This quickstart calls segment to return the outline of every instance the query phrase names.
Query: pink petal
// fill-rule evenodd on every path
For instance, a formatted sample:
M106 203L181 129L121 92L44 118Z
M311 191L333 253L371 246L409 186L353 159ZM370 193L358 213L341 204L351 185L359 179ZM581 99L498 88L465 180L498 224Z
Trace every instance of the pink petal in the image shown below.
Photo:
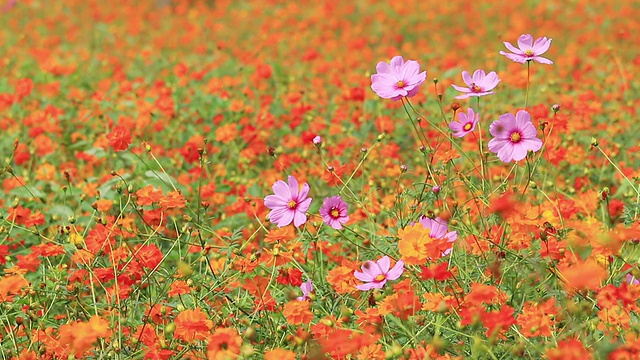
M379 62L376 67L376 70L378 74L391 74L393 73L388 63L384 62Z
M363 272L356 271L355 270L354 275L358 280L365 282L372 282L374 279L371 275Z
M276 209L281 207L285 207L286 208L288 204L288 200L277 195L269 195L265 197L264 202L265 206L270 209Z
M518 39L518 47L524 52L528 51L526 50L531 50L533 43L533 39L532 35L528 34L522 34Z
M307 197L310 190L310 187L308 183L304 183L299 191L297 198L297 200L301 200L306 198Z
M399 278L402 274L404 270L404 264L403 260L398 260L392 269L388 271L386 275L386 279L391 280L395 280Z
M283 227L289 225L293 220L295 211L291 211L289 210L283 212L281 218L280 216L278 220L276 223L278 227ZM270 217L271 219L271 214Z
M390 62L390 66L395 69L398 69L403 66L404 62L404 60L402 56L396 56L392 58Z
M462 94L455 97L455 99L460 99L458 100L466 99L470 97L472 97L475 95L473 94L469 92L469 93Z
M376 288L376 283L370 282L369 283L358 285L357 284L356 289L364 291L370 290L374 288Z
M526 58L522 55L513 54L504 52L505 51L500 51L500 54L505 56L511 60L515 62L522 63L523 65L526 61Z
M522 160L526 157L528 152L526 148L523 146L522 142L515 144L511 147L513 148L512 155L513 160L518 161Z
M524 148L525 148L534 152L539 151L543 144L541 140L537 138L533 138L531 139L526 139L522 141L521 142Z
M538 39L537 39L533 45L533 49L534 54L539 55L540 55L546 52L549 48L551 44L552 39L547 39L546 37L542 37Z
M307 217L305 213L300 211L295 211L294 220L294 226L297 227L304 224L307 220Z
M390 265L390 259L388 256L384 256L378 260L377 263L381 273L384 274L388 272Z
M521 130L528 124L531 124L531 119L530 115L527 111L523 110L520 110L516 113L515 118L515 128Z
M504 42L504 44L508 50L516 54L520 55L524 55L524 52L514 46L508 42ZM504 51L499 52L503 55L505 55L507 54L502 52Z
M510 143L500 149L497 154L500 160L506 163L510 162L514 159L512 155L514 150L514 146Z
M538 62L538 63L550 65L554 63L550 60L546 58L538 56L534 57L533 56L533 60Z
M381 273L379 267L376 262L371 261L367 260L361 267L362 271L363 272L371 277L372 281L379 275L381 275Z
M277 180L272 187L272 189L275 195L282 197L282 198L291 199L291 192L289 186L283 181L281 180Z
M290 175L288 177L288 181L292 199L296 200L298 199L299 185L299 184L296 178Z
M463 87L455 85L452 84L452 87L456 90L464 93L468 93L472 91L467 87Z
M479 69L475 71L473 75L473 83L475 83L477 85L481 85L483 82L485 78L485 72L482 70Z
M467 86L468 88L473 82L473 80L470 75L467 71L463 71L462 74L462 78L465 83ZM459 91L461 91L460 89Z

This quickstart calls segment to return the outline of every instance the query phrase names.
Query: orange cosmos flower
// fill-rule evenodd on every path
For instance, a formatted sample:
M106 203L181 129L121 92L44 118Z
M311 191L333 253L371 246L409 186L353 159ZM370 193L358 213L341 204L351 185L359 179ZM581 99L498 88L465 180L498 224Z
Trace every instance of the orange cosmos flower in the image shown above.
M108 141L110 146L116 151L122 151L127 149L132 142L132 138L130 130L123 126L119 125L114 127L110 133L106 135Z
M292 351L291 351L279 348L267 351L264 355L264 360L295 360L296 358L296 354Z
M288 323L292 325L296 325L309 324L313 320L314 316L310 310L308 301L301 301L295 300L287 303L284 307L283 313Z
M213 323L201 309L198 308L194 310L186 310L182 312L176 317L175 322L176 328L174 334L176 338L181 339L187 342L191 342L195 340L204 340L207 336L213 327Z
M207 355L207 359L212 360L236 360L240 355L242 342L242 338L238 334L237 330L229 328L219 328L208 338Z

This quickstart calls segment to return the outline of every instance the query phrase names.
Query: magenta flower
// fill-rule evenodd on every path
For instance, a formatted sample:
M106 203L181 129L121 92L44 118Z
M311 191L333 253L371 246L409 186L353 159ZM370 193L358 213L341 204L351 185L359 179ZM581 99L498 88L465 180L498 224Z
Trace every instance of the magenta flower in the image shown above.
M461 86L452 85L456 90L462 92L463 94L456 96L456 99L463 99L471 97L479 97L496 93L490 90L495 88L500 81L500 80L495 72L491 72L487 74L482 70L476 70L473 75L473 77L466 71L461 72L463 80L467 86L466 88Z
M469 108L466 114L463 111L458 114L458 121L452 121L449 125L450 129L454 132L453 135L458 138L462 138L474 130L479 120L479 114L476 114L472 108Z
M548 51L552 40L545 37L538 38L534 43L532 35L528 34L523 34L518 39L518 48L515 47L508 42L504 42L504 44L511 53L500 51L500 54L505 56L514 62L523 63L532 60L544 64L553 64L552 60L539 56Z
M379 62L376 67L377 74L371 75L372 89L376 94L382 98L389 99L396 101L404 97L411 97L417 94L419 87L426 79L426 71L420 72L418 61L410 60L405 62L402 56L396 56L391 59L390 64L383 62Z
M539 150L542 146L542 141L537 138L537 132L532 122L531 122L529 113L523 110L519 110L515 116L509 113L501 115L498 120L493 122L490 126L490 133L495 137L489 141L488 146L489 150L497 154L501 161L506 162L511 162L512 160L519 161L525 158L529 150L534 152Z
M293 176L288 176L288 184L281 180L276 181L272 188L275 195L269 195L265 197L264 202L265 206L270 209L269 218L271 222L277 224L278 227L283 227L289 225L292 221L297 228L307 221L306 211L308 211L312 198L307 198L310 188L306 182L300 189L298 182Z
M313 291L313 285L311 280L307 280L307 281L301 284L300 287L303 293L303 296L297 297L297 300L300 301L310 300L311 298L311 294Z
M430 231L429 237L433 239L446 239L447 243L452 243L450 248L446 249L441 255L444 256L450 254L453 248L453 244L457 239L458 236L457 231L449 231L447 222L439 217L433 219L423 216L419 221L426 230L427 227Z
M404 263L402 260L398 260L394 266L394 267L389 270L390 266L390 260L388 256L384 256L375 262L371 261L367 261L361 266L362 272L356 270L353 275L359 280L365 282L365 284L357 285L356 288L360 290L365 291L372 289L380 289L386 284L387 280L396 280L401 276L404 270Z
M324 199L322 207L319 210L319 212L322 217L324 222L328 225L335 229L342 229L342 224L345 224L349 219L347 208L347 203L338 196L332 196Z

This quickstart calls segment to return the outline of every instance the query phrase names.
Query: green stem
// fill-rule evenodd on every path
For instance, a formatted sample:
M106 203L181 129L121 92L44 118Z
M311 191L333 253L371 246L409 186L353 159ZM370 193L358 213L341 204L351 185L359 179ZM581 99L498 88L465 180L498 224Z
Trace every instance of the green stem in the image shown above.
M527 63L527 83L525 100L525 104L524 107L526 111L528 104L529 91L530 77L530 60L528 60Z

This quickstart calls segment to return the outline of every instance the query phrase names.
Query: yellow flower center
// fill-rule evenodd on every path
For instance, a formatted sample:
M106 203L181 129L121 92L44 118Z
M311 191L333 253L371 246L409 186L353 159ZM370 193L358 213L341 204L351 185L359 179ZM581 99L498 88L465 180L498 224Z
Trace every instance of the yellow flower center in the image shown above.
M293 200L289 201L287 205L289 209L295 209L297 207L297 203Z
M477 93L482 92L482 89L474 83L473 84L472 83L470 87L472 91L472 92Z
M472 128L472 124L471 123L467 123L463 126L463 130L468 131Z
M374 282L380 282L384 280L385 280L386 276L382 274L379 275L375 277Z
M532 57L534 56L534 52L531 50L527 50L526 52L525 50L525 55L528 57Z
M404 81L400 80L401 81L398 81L396 85L397 85L398 88L402 88L406 86L404 85L406 85Z
M340 215L340 213L338 209L336 208L332 208L330 212L331 217L336 218L338 218Z
M510 138L511 142L516 143L520 142L521 138L521 137L520 133L516 132L513 132L510 136Z

